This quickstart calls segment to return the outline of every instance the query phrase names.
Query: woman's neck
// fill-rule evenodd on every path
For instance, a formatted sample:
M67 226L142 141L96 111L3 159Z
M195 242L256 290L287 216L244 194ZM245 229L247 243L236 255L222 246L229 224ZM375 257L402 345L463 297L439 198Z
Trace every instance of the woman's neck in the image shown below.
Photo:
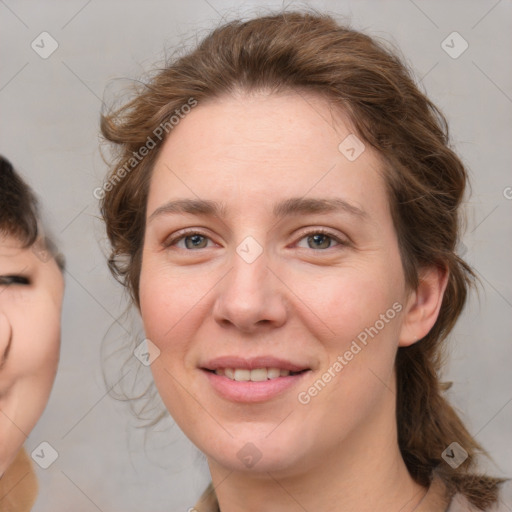
M209 464L213 483L222 512L300 512L318 510L326 512L373 512L377 510L384 512L424 512L445 511L446 502L442 496L442 489L438 486L426 495L427 489L416 483L409 474L398 447L393 407L383 407L382 412L378 414L328 453L315 454L297 469L276 471L240 472L225 468L210 459Z
M331 464L327 464L305 474L284 477L279 474L270 472L256 477L211 468L213 481L222 512L233 512L243 510L247 512L287 512L321 510L327 512L360 512L389 511L412 512L425 495L426 489L413 481L406 469L398 460L386 466L382 465L380 470L377 474L375 466L370 470L367 465L356 465L351 468L333 468Z

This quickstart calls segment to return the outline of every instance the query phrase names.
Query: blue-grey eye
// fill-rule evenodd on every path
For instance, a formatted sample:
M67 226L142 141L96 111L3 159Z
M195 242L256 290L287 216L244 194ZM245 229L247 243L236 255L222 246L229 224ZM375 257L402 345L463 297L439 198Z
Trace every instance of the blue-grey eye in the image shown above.
M347 243L333 234L321 228L319 228L303 233L299 240L298 247L308 249L321 250L330 249L337 246L343 247L347 245Z
M183 237L187 249L195 249L206 248L208 239L202 235L198 234L194 234L187 236Z
M332 237L324 234L315 234L307 237L308 241L308 247L315 249L325 249L330 247L332 241Z

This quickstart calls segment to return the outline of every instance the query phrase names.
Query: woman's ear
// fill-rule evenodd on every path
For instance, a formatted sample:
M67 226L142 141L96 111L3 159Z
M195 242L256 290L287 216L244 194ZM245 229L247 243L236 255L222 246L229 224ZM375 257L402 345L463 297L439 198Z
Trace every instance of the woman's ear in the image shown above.
M411 345L426 336L437 320L448 280L449 272L446 268L435 266L424 267L420 272L418 285L417 288L410 293L404 313L402 325L399 340L399 346L403 347Z

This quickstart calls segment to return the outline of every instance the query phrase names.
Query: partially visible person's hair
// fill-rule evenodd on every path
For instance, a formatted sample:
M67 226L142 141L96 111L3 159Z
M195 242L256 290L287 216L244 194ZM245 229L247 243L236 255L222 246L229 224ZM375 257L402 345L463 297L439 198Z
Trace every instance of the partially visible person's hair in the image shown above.
M64 270L64 256L58 252L55 244L51 238L43 233L42 225L40 220L39 205L37 198L31 189L15 170L9 160L0 155L0 234L12 237L19 241L24 248L33 247L36 243L41 243L41 249L49 252L55 259L60 269Z
M409 348L399 348L396 361L397 395L396 409L399 447L411 475L419 484L428 485L435 469L450 490L464 493L481 510L496 501L500 480L475 473L476 457L482 450L442 393L445 388L439 379L444 341L461 313L474 275L471 269L456 253L460 232L460 209L467 183L467 174L463 164L450 147L447 123L442 114L417 86L407 67L394 52L367 35L339 24L331 16L314 13L284 12L245 21L233 21L214 30L193 50L171 62L138 90L136 97L117 110L102 116L101 127L104 138L117 147L118 152L112 165L101 203L101 209L111 247L109 266L115 277L128 289L135 304L139 306L139 281L149 183L153 167L165 138L155 137L156 131L193 99L199 103L239 92L309 92L327 99L336 108L348 115L359 137L379 152L383 162L383 170L406 281L410 289L415 289L422 266L436 265L449 271L448 283L438 318L429 334ZM442 460L442 452L456 440L470 455L456 470ZM141 160L134 162L134 155L148 143L150 137L154 145Z

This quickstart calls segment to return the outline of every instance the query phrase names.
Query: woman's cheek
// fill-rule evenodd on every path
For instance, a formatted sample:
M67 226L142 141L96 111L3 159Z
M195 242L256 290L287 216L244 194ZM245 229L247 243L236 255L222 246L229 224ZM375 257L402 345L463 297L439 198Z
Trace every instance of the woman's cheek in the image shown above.
M148 256L142 268L139 289L141 315L144 325L146 334L149 338L154 337L154 341L157 345L164 340L173 336L173 333L182 328L181 321L186 315L188 323L196 308L200 308L202 303L208 300L204 295L210 287L211 276L205 275L198 270L191 273L191 267L184 269L164 261L157 261L164 259L162 254L158 258Z
M322 276L301 276L297 273L289 276L289 280L293 285L294 292L304 303L311 319L312 312L317 316L320 332L326 331L327 336L333 337L334 342L338 337L349 338L356 334L370 322L376 320L381 309L387 309L392 303L387 294L382 291L382 282L377 284L378 280L374 279L368 270L360 272L353 268L337 268ZM296 305L299 309L300 302Z

